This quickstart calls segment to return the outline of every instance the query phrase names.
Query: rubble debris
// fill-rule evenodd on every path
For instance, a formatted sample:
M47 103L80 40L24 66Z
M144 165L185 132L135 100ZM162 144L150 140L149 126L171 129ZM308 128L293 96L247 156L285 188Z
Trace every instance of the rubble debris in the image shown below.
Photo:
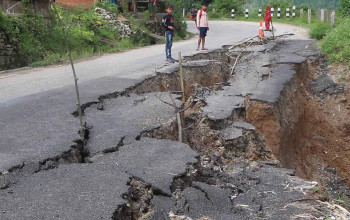
M109 12L106 10L102 8L96 7L95 10L96 13L102 18L110 23L114 28L118 35L119 39L128 38L130 38L131 35L134 34L129 21L121 15L117 15L114 13Z

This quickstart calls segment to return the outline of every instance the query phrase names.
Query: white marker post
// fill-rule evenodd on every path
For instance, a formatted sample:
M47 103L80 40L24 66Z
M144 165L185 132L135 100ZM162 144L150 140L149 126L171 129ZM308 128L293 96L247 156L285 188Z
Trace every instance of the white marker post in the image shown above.
M286 10L286 17L289 21L290 15L290 9L288 7Z
M246 9L245 12L245 16L248 20L249 16L249 9Z
M262 14L262 9L259 9L258 13L258 17L261 18Z
M234 19L235 17L235 9L232 9L231 12L231 18Z
M274 16L275 9L273 8L271 8L271 17L275 17Z
M336 13L335 10L332 10L331 13L331 25L334 26L335 26L336 17Z
M304 9L300 9L300 18L303 19L304 17Z
M311 9L308 9L308 23L311 24L312 20L312 13Z
M278 8L277 17L279 19L281 19L281 8Z
M293 10L292 12L293 20L296 16L296 6L293 6L293 7L292 11Z
M321 9L320 14L320 19L324 24L325 22L325 9Z

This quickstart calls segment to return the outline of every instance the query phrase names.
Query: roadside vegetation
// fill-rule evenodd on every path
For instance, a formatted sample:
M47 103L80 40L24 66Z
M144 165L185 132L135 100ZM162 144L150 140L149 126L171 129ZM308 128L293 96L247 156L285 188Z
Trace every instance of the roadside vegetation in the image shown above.
M350 0L342 0L339 7L338 14L338 18L335 26L331 30L327 31L324 37L321 41L321 49L322 53L326 54L330 62L342 62L347 63L350 67L350 8Z
M2 11L0 14L0 28L14 41L18 48L18 53L24 61L24 65L36 66L40 66L52 64L67 60L66 49L64 45L61 27L58 25L55 13L52 13L52 18L49 22L40 14L28 9L19 17L5 15ZM64 9L57 5L58 12L64 23L67 34L67 40L73 52L73 58L75 59L101 53L112 52L149 44L149 41L136 39L136 35L132 35L130 38L118 39L118 30L100 17L94 10L75 9L71 11Z
M69 10L56 5L60 17L63 21L67 34L68 43L72 51L73 58L76 59L100 54L120 51L149 45L156 42L146 33L149 33L145 25L149 17L148 11L146 11L141 19L135 19L133 14L120 12L114 3L99 3L97 6L117 15L121 16L127 20L126 25L130 26L131 32L129 35L121 34L118 25L112 24L107 20L103 19L100 15L95 12L95 7L88 10L80 8ZM20 57L22 61L22 65L37 66L43 66L57 63L68 60L66 48L64 47L63 36L61 28L57 22L56 14L52 11L52 17L50 20L46 19L40 14L27 7L21 16L7 16L0 7L0 31L4 32L9 38L12 43L16 45ZM177 39L181 39L187 37L186 24L182 22L181 9L175 11L175 16L178 20L180 25L176 26L177 35ZM169 2L178 2L173 0Z

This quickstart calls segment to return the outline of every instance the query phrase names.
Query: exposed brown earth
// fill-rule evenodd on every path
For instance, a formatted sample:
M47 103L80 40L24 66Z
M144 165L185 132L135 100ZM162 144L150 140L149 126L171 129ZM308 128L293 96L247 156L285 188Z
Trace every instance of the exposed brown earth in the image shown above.
M329 94L325 91L322 98L315 96L307 86L318 78L322 73L318 63L305 63L300 67L296 67L297 74L294 80L286 86L279 102L274 105L255 101L251 101L247 103L247 120L256 126L257 130L264 135L268 144L284 166L296 170L296 174L302 177L323 182L326 181L323 174L328 167L336 168L342 178L346 180L347 184L350 184L350 163L349 159L350 153L350 89L346 87L343 93ZM331 66L331 73L340 73Z

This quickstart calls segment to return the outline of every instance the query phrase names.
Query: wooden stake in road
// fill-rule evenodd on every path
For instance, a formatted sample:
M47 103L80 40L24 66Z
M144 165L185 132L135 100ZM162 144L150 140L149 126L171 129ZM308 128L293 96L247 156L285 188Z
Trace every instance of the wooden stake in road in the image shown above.
M179 67L180 73L179 71L180 78L180 82L181 90L183 94L182 95L182 101L184 105L185 103L185 92L184 83L183 68L183 62L181 52L180 50L179 55Z
M180 83L182 94L182 104L180 108L178 109L178 113L176 114L178 123L179 141L179 142L183 142L183 137L182 120L180 112L184 108L181 108L185 105L186 101L186 96L184 84L183 66L183 63L181 51L179 51L179 67Z
M237 46L245 43L252 40L253 39L257 37L258 36L254 36L252 37L247 39L242 42L238 42L238 43L231 46L226 50L230 50Z
M50 0L50 2L53 7L55 13L57 17L58 22L62 30L64 40L67 51L71 66L73 74L75 86L77 100L78 114L80 126L80 135L82 139L83 141L84 139L85 137L85 128L82 117L82 112L80 98L79 90L78 85L78 79L76 75L74 64L73 62L71 50L67 40L67 37L64 25L62 20L60 16L59 15L54 2L53 0ZM84 141L81 142L83 142L84 145Z

